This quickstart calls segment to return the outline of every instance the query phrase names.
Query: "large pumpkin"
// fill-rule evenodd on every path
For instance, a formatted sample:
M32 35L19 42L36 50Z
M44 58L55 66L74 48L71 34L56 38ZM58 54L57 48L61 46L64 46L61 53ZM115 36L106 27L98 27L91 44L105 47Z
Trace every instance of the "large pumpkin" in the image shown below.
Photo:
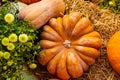
M107 55L110 63L114 70L120 74L120 31L117 32L112 36L108 42L107 47Z
M44 26L43 29L43 31L40 36L41 36L42 40L40 41L40 45L43 49L39 54L39 63L43 65L47 65L48 72L54 75L57 74L58 77L65 80L70 78L71 77L76 78L82 75L84 71L85 71L88 69L89 65L91 65L95 63L95 58L97 58L100 54L101 53L97 50L100 48L101 44L101 39L99 33L95 31L93 26L91 26L89 19L82 17L84 18L81 18L79 13L77 12L73 12L71 13L67 15L67 13L62 19L61 17L55 18L50 19L49 24Z

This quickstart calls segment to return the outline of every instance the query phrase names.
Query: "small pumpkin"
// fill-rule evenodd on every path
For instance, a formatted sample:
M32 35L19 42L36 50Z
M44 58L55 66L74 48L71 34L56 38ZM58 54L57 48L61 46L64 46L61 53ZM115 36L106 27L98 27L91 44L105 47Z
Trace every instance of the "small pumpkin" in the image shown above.
M42 0L18 0L20 1L27 4L31 4Z
M107 55L110 63L113 69L120 74L120 31L119 31L115 33L110 39L107 44Z
M41 36L42 40L40 41L40 45L43 49L39 54L39 63L43 65L47 65L48 72L54 75L57 74L57 76L61 79L65 80L70 78L71 77L75 78L80 77L83 73L85 71L88 69L89 65L91 65L95 63L95 58L99 57L100 53L98 49L100 48L102 43L101 40L100 34L98 32L94 31L94 27L92 25L91 27L90 21L89 19L84 17L82 19L81 17L79 13L80 12L72 12L72 13L64 15L63 19L62 17L54 18L50 19L49 24L44 26L43 29L43 31L40 36Z
M26 21L31 21L31 24L32 22L35 26L36 24L36 29L38 29L46 23L49 19L53 17L57 17L63 15L65 10L65 5L63 1L64 0L43 0L38 2L37 2L29 5L21 10L18 14L18 18L21 19L25 20Z

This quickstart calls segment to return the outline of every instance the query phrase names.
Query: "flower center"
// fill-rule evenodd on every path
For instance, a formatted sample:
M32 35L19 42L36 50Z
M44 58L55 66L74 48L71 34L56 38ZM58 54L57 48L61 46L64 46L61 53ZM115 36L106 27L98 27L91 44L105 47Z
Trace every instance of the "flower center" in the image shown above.
M66 48L70 48L71 46L71 41L67 40L66 39L63 43Z

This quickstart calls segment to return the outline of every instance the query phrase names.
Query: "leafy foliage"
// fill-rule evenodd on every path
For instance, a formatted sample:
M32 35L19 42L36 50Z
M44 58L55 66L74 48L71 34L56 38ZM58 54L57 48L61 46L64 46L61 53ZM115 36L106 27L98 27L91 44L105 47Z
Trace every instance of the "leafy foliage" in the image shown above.
M20 21L17 17L17 13L19 12L17 5L13 3L8 2L0 8L0 52L1 50L0 56L1 54L0 59L0 80L6 80L10 78L14 80L20 79L18 80L23 80L20 75L22 73L20 72L23 68L23 66L28 65L30 65L32 63L37 63L36 56L37 58L38 52L40 49L40 47L38 43L38 36L37 38L38 31L33 28L36 27L29 22L25 22L21 20ZM14 17L14 21L11 23L6 22L4 17L5 17L6 13L7 15L8 13L12 14ZM19 38L21 34L25 34L26 35L27 39L25 42L21 42ZM8 47L8 45L3 45L3 43L5 44L6 42L6 41L2 39L6 39L4 38L8 38L9 41L7 42L11 43ZM15 38L13 35L11 38L13 37L14 38L18 40L12 40L14 41L9 40L9 36L13 34L15 34ZM24 35L23 38L23 39L26 39L26 38L24 38Z
M120 0L105 0L100 4L101 8L107 9L115 13L118 13L119 15L120 11Z

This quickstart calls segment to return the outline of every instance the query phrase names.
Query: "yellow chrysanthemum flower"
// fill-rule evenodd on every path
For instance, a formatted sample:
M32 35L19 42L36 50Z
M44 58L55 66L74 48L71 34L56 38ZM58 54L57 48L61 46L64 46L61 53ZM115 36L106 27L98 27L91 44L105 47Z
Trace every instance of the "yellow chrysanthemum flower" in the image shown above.
M2 0L2 2L7 2L7 0Z
M109 5L111 6L115 6L115 2L113 1L109 1Z
M37 66L38 65L34 63L30 63L32 64L29 64L29 68L31 69L35 69Z
M2 57L3 56L3 52L1 50L0 52L0 57Z
M7 46L9 43L9 39L6 37L2 39L2 45Z
M13 64L13 61L11 60L7 62L7 65L10 66Z
M8 51L9 50L13 50L15 47L16 46L12 43L9 43L7 46Z
M14 42L18 41L17 40L17 35L13 33L11 34L10 34L8 38L9 38L9 41Z
M3 70L7 70L7 66L3 66Z
M4 52L3 56L5 59L9 59L10 57L11 56L9 52Z
M28 37L27 34L20 34L19 37L19 41L22 43L24 43L28 41Z
M10 13L8 13L4 16L4 20L9 23L12 23L14 20L14 15Z

